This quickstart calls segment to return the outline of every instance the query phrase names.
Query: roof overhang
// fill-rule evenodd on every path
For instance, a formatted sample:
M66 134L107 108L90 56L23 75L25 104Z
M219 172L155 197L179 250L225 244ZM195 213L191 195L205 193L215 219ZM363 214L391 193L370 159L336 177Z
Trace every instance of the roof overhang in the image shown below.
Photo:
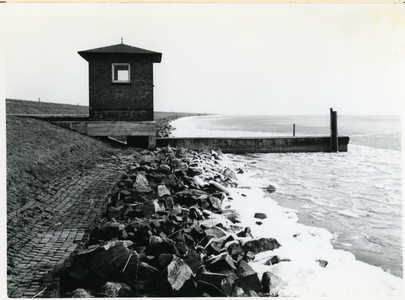
M85 59L85 60L89 61L95 58L102 57L114 57L118 56L123 57L138 57L142 56L151 58L152 62L157 63L161 63L162 53L152 51L124 44L119 44L115 45L109 46L104 47L81 51L77 53Z

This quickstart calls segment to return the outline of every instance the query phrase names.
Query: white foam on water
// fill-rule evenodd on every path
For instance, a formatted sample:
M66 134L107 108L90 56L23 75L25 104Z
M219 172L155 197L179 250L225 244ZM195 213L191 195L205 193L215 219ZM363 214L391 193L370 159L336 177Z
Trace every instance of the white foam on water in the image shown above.
M358 214L353 212L349 210L342 210L337 212L339 213L339 214L355 218L359 218L359 215Z
M315 212L311 213L307 216L313 218L319 221L325 220L324 215L322 213Z
M334 249L332 242L344 249L352 250L360 237L350 235L350 231L361 231L370 228L360 217L374 216L377 212L392 213L389 220L378 216L373 227L383 224L390 228L397 218L399 222L402 214L383 205L384 203L401 205L401 196L385 200L376 193L373 188L396 196L402 189L395 184L399 179L392 176L401 172L398 166L398 155L389 150L373 149L364 146L350 145L351 152L333 154L314 153L231 156L224 156L223 163L232 166L238 166L247 172L237 175L241 186L252 187L248 189L231 188L234 200L223 203L238 211L242 222L241 226L250 226L254 237L269 237L277 239L282 246L275 250L257 254L254 262L250 263L261 279L263 272L269 271L281 278L285 284L279 289L279 296L290 297L332 297L338 299L357 298L393 297L404 298L404 282L402 278L390 274L379 267L370 265L356 259L352 253L339 249ZM263 188L267 186L272 178L278 178L271 185L278 185L277 192L283 196L298 197L311 202L302 206L315 212L341 212L334 215L336 223L342 224L339 231L333 235L326 229L308 226L299 223L296 211L279 206L275 200L266 197ZM206 130L194 127L192 119L182 118L171 123L175 127L174 136L182 137L191 136L259 136L257 132L220 131ZM265 260L275 255L288 260L269 266L264 265ZM376 253L382 249L375 239L369 237L374 243L366 247L369 253ZM253 218L256 212L266 213L267 219L260 220ZM329 264L323 269L316 260L325 260ZM315 177L318 183L301 179L305 177ZM352 197L358 197L364 200L352 203ZM266 132L265 135L278 135ZM377 187L372 185L378 180ZM312 214L320 218L321 214ZM358 170L363 172L359 177ZM258 226L257 221L263 222ZM291 183L295 180L297 185Z
M333 237L326 229L305 226L298 223L296 215L293 211L280 207L275 201L269 198L265 198L262 190L254 188L249 190L232 189L234 200L229 203L232 209L236 209L241 215L242 225L251 227L254 237L273 237L283 246L275 250L259 254L251 265L259 275L259 279L265 271L269 271L281 278L286 284L279 292L280 296L294 297L299 296L321 297L325 296L332 297L342 296L346 297L389 296L403 296L403 283L402 279L385 272L380 268L366 264L356 260L353 254L342 250L334 250L330 241ZM265 260L277 254L280 259L288 259L291 261L269 266L264 265ZM267 218L261 221L261 225L256 224L257 219L253 217L256 212L266 213ZM323 269L315 260L326 260L329 264Z
M353 245L351 243L343 242L336 242L336 243L341 245L342 246L346 248L351 248Z
M330 240L338 238L339 234L333 235L326 229L302 225L298 221L296 211L279 206L276 201L270 198L265 198L265 192L259 187L252 187L248 189L230 188L233 200L223 204L239 212L241 224L237 225L250 227L255 238L266 237L274 238L282 245L277 249L257 254L254 261L249 263L258 274L260 279L264 272L269 271L281 278L284 282L279 291L279 296L286 297L374 297L403 297L404 283L402 279L383 271L380 267L370 265L357 260L352 253L342 250L334 249ZM238 175L239 183L245 187L254 182L249 172ZM289 260L268 266L263 263L276 254L282 260ZM234 167L239 164L231 160L228 156L224 156L223 163ZM267 218L261 220L253 218L256 212L266 213ZM328 262L325 268L321 267L317 260L324 260ZM350 211L341 211L345 214L355 218L356 214ZM379 244L372 249L367 249L373 252L379 252ZM349 248L353 245L349 243L341 243L344 247ZM257 221L261 221L261 225L257 225Z

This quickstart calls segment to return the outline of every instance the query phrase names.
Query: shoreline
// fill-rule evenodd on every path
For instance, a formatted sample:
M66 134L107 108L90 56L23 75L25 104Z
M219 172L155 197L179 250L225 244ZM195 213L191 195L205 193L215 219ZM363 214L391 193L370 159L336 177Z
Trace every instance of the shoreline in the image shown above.
M387 273L381 269L358 261L350 252L334 249L331 243L332 235L327 229L306 226L300 223L294 210L280 206L275 199L265 198L265 192L260 188L245 182L246 174L239 163L224 154L220 160L217 152L195 151L167 147L151 151L146 150L133 157L126 174L111 199L105 214L96 229L90 234L89 247L76 256L70 268L65 272L68 282L74 282L75 270L85 267L85 271L81 271L79 285L63 292L72 293L74 288L81 288L91 295L104 288L106 284L94 288L92 279L102 277L106 280L112 280L120 285L129 287L127 296L169 296L173 297L210 296L280 296L285 297L314 296L403 296L402 279ZM117 272L117 268L137 272L139 281L132 282L129 275L108 277ZM175 274L171 273L170 268L178 269ZM166 178L178 178L168 182ZM117 265L108 262L121 261ZM92 266L88 271L85 266Z
M63 273L64 288L60 295L69 295L150 296L192 297L211 296L217 297L228 296L278 296L278 288L273 281L281 281L278 277L268 272L257 274L249 264L257 253L271 250L281 247L275 238L258 238L251 236L249 228L240 226L237 212L228 208L232 197L230 190L236 183L236 174L228 167L222 165L219 158L222 155L214 150L196 151L166 147L151 151L146 150L134 155L128 162L128 169L112 195L104 214L96 228L90 233L87 248L74 257L70 267ZM113 283L115 291L107 291ZM120 294L121 289L125 289L125 294ZM96 286L93 278L98 278ZM119 275L121 269L124 274Z
M294 257L298 260L317 257L317 259L328 261L325 270L330 268L330 277L337 281L336 286L331 286L319 292L312 286L305 287L313 293L306 293L305 289L296 293L286 290L280 296L334 296L338 295L345 296L373 296L372 292L367 290L366 286L372 282L376 285L380 285L380 288L375 288L375 295L385 295L381 292L384 288L388 294L394 285L388 284L385 288L384 285L391 280L396 283L399 292L396 296L402 295L402 288L403 278L385 271L378 265L378 259L372 255L354 253L347 249L337 248L333 243L333 236L331 232L322 227L315 226L310 218L299 212L301 204L297 201L288 200L275 193L269 193L262 187L253 187L258 193L252 197L259 201L254 202L250 201L249 206L262 205L265 213L277 209L277 213L269 218L275 220L280 216L290 220L291 228L286 229L282 237L278 235L271 235L281 242L282 247L274 250L270 256L275 254L288 259ZM316 280L323 282L326 275L325 271L313 270L314 266L303 262L297 262L297 274L287 268L283 269L280 264L270 271L285 280L284 274L293 278L300 272L305 272L306 267L310 276L319 278L309 280L313 285ZM283 238L289 243L293 231L299 232L298 236L309 233L310 239L306 240L298 249L301 249L296 253L290 249L283 250ZM346 284L351 289L353 294L336 293L330 292ZM264 270L262 264L265 254L255 261L253 268L260 273ZM248 223L241 223L245 226L251 226L253 232L267 232L255 227L251 217L247 219ZM252 211L242 204L238 209L252 216ZM290 284L287 279L287 286L297 282L304 283L305 279L296 280L292 279ZM277 231L277 226L267 224L270 232ZM242 161L230 159L232 165L240 165ZM307 252L300 258L299 251ZM355 281L359 287L353 287ZM267 225L263 222L259 227ZM287 226L284 224L279 227ZM335 272L340 275L332 274ZM274 203L265 203L269 201Z
M356 244L356 240L352 245L352 241L345 241L345 232L343 227L343 236L342 233L342 224L333 218L331 219L324 215L320 220L308 208L302 208L300 207L306 204L293 199L295 197L284 197L276 192L268 195L269 197L274 199L281 206L297 210L299 221L302 225L324 228L331 232L333 235L331 242L334 248L350 252L359 260L371 265L383 268L386 272L398 277L403 278L402 267L402 262L400 261L396 263L397 260L393 260L391 254L386 251L381 253L372 251L373 244L368 241ZM378 247L385 247L383 243L382 245L378 245ZM374 151L385 151L378 149ZM267 179L271 182L271 177Z
M143 150L135 151L129 151L132 153L128 153L130 152L126 150L122 153L117 153L115 154L121 157L122 154L123 161L121 158L117 159L116 157L114 158L122 162L126 161L127 159L132 157L133 158L137 157L138 159L142 159L143 161L147 161L152 152L146 150L142 151ZM261 268L262 262L262 261L267 254L259 254L255 256L257 256L257 260L255 261L249 262L249 264L253 265L254 268L256 273L262 274ZM302 292L298 289L302 288L302 283L303 285L304 281L300 282L295 281L291 282L290 282L288 286L294 290L292 291L298 295L302 295ZM396 283L390 283L389 282L391 282L392 277L386 277L384 282L388 282L391 287L392 287L392 294L397 295L399 291L395 288L397 287ZM276 227L273 231L273 233L279 236L283 239L285 238L285 233L279 231L284 228L278 224L278 228ZM283 278L287 278L287 283L289 279L289 277L296 277L296 274L300 274L299 269L294 272L283 274ZM258 195L255 195L251 196L241 196L244 201L244 205L246 206L246 201L250 201L247 203L251 204L251 203L250 199L255 200L256 196ZM284 258L288 259L288 255L284 254L280 251L280 249L276 249L276 252L270 254L270 256L274 256L274 254L280 255L281 260L282 259ZM287 264L287 260L285 262L274 265L270 268L274 268L275 273L276 272L280 272L279 267ZM280 210L278 214L275 215L275 219L281 216L284 216L288 210L289 209L284 209L286 210ZM89 140L90 142L89 138L82 137L73 133L66 132L66 134L72 135L73 136L78 139ZM243 227L241 223L233 224L233 228L236 230L241 229L240 227L244 228ZM314 267L319 271L319 264L315 262L315 266L313 264L313 260L311 260L311 267ZM234 189L232 187L232 191L236 191L236 193L239 193L244 194L246 190L242 190ZM374 282L372 279L370 282L366 281L368 285L369 282L374 283L377 288L381 282L377 281L378 282ZM109 149L108 153L112 154L116 151L119 151L117 150L119 149ZM231 204L232 204L232 201L228 202L224 201L223 203L226 207ZM288 214L294 221L294 213L288 213ZM386 291L387 286L382 287L379 291ZM311 283L316 285L317 284L322 284L322 279L319 283L315 281ZM302 231L304 227L297 225L298 228ZM225 208L224 207L224 211L229 212L230 208ZM147 172L148 168L141 170L141 172ZM213 219L209 219L211 223L207 224L210 226L215 224L211 224ZM284 295L282 294L287 292L283 290L282 289L280 295ZM135 164L134 164L133 168L138 168L139 166ZM240 211L241 215L244 211L243 207ZM331 267L330 266L330 265L323 269L326 270ZM253 221L253 226L257 226L255 225L254 225L257 220ZM351 259L348 255L349 260L349 264L351 263ZM57 129L63 134L65 131L62 132L61 129ZM286 244L284 244L283 245L284 241L281 248L285 247ZM318 232L316 229L313 233L314 234ZM343 274L339 273L340 275L344 276L347 274ZM268 218L265 220L269 219L270 215L271 214L268 214ZM68 143L71 143L71 140L69 139ZM308 289L308 287L306 287L302 290ZM207 159L206 162L210 161L211 160ZM263 224L259 226L263 228ZM16 171L19 168L15 167ZM10 127L9 125L8 130L9 132ZM94 159L100 159L96 157L95 157ZM94 142L96 144L100 142ZM318 231L322 233L322 230ZM100 143L100 148L101 146L101 141ZM205 215L208 216L212 216L210 215ZM337 294L332 294L335 295L339 295ZM31 128L30 126L30 130L32 130ZM121 150L120 149L119 152L121 152ZM274 222L277 222L278 218L277 220ZM265 222L267 221L263 221L261 222ZM381 274L377 275L380 276ZM292 266L292 264L289 265ZM57 136L59 135L54 135ZM376 269L371 269L374 270ZM378 293L378 288L377 291Z
M269 194L266 193L266 197L270 198L276 201L280 206L295 210L297 210L298 222L306 226L320 227L316 224L313 218L309 217L300 207L305 203L295 200L289 200L276 192ZM332 239L331 242L334 248L339 250L343 250L352 253L356 258L356 259L372 266L375 266L383 269L384 261L381 259L377 259L380 257L377 255L363 253L359 250L357 251L339 244ZM325 227L321 227L326 229L326 230L330 231L330 229ZM394 276L402 278L403 277L392 274ZM327 227L333 227L331 224ZM392 273L383 270L390 274Z
M159 137L169 137L171 134L176 128L173 127L171 123L176 120L182 118L187 117L200 116L204 116L208 114L192 113L180 113L172 112L174 113L159 112L155 112L154 115L154 119L156 123L156 136Z
M372 273L376 277L380 276L385 276L393 278L394 280L398 279L402 280L402 277L392 274L388 271L385 271L379 266L383 264L382 260L380 260L378 255L374 255L371 253L365 253L360 250L354 251L349 247L345 247L345 245L340 245L340 247L334 243L334 238L330 232L323 226L320 227L316 225L314 220L309 216L303 212L300 208L303 204L293 200L289 200L283 197L277 193L267 194L263 197L269 197L273 201L274 201L281 207L297 212L297 222L301 225L308 227L308 226L322 229L329 232L330 236L328 242L333 249L333 251L347 253L349 258L351 256L353 257L348 259L353 262L353 268L362 269L366 278L369 272L366 270L370 268L370 274ZM370 278L370 283L376 279L374 278ZM234 164L238 164L238 161L233 161ZM381 275L381 271L385 275Z

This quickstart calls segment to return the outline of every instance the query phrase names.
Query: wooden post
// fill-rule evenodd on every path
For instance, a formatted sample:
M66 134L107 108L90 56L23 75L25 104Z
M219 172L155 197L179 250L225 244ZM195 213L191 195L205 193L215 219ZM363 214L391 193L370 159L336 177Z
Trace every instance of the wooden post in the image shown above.
M295 124L293 124L293 136L295 136Z
M334 109L332 108L330 108L330 123L331 133L330 142L331 152L338 152L338 139L337 120L337 112L332 110Z

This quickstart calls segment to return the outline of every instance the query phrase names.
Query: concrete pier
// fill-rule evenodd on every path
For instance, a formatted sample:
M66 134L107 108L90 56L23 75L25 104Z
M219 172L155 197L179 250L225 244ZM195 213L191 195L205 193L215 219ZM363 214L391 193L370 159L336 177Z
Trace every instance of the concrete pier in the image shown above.
M331 152L330 141L330 136L311 136L293 137L240 137L234 138L220 137L210 138L204 137L166 138L156 138L156 147L165 147L169 145L173 147L182 147L195 150L200 149L218 148L222 150L223 153L233 153L237 154L250 153L277 153L310 152ZM339 152L347 152L348 150L349 137L345 136L339 136L338 138Z
M288 153L311 152L348 152L349 136L338 136L337 131L336 111L331 110L331 136L297 136L275 137L212 137L156 138L156 123L153 121L131 122L115 121L89 121L87 117L63 115L17 115L19 116L39 118L50 122L62 127L82 133L91 136L127 136L127 142L129 146L140 148L148 148L152 150L158 147L165 147L169 145L173 147L180 147L197 150L198 149L220 149L224 153L233 153L237 154L250 153Z

